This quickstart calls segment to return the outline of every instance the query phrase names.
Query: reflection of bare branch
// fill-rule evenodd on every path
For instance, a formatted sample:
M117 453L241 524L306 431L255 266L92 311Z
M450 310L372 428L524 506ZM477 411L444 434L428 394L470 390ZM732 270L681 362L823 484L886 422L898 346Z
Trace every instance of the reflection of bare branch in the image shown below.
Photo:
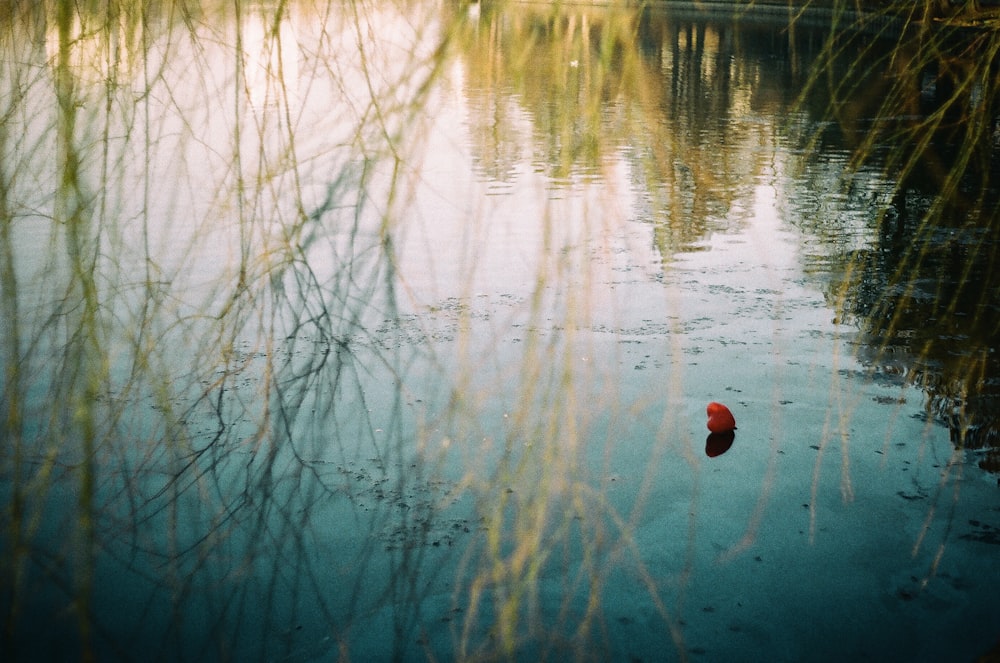
M281 608L290 587L294 616L307 596L332 625L367 600L364 558L376 541L351 533L359 563L346 599L324 599L329 580L314 549L314 504L335 500L359 528L369 526L343 476L321 470L326 462L375 463L400 486L419 479L399 470L405 450L397 384L384 385L394 399L377 435L371 420L365 363L400 373L398 353L380 355L368 332L374 316L392 316L391 211L370 210L363 190L370 185L367 172L356 178L349 151L333 136L333 151L317 154L332 167L325 201L306 200L284 44L289 9L284 3L263 16L277 61L266 83L279 96L281 115L259 114L245 102L242 31L235 31L236 77L229 83L228 116L205 116L192 103L171 59L181 54L170 46L178 36L191 42L202 93L214 104L215 45L193 15L183 11L179 26L145 8L126 45L114 39L123 17L109 4L93 43L98 59L81 55L93 45L73 4L57 3L52 69L59 112L55 120L59 178L52 183L52 244L66 251L49 259L59 270L33 272L18 263L15 215L36 153L3 133L2 147L12 171L1 173L3 312L12 329L3 335L4 382L4 476L13 497L3 533L14 553L4 567L5 631L11 638L19 629L32 545L44 546L45 500L63 473L76 500L68 542L52 544L56 556L67 556L64 588L76 599L83 653L96 650L89 634L105 619L92 603L98 551L143 579L154 604L163 590L173 605L172 623L159 634L165 651L182 652L185 634L205 631L182 616L187 606L198 603L227 618L209 629L213 638L229 637L228 623L246 623L262 598L223 587L234 572L264 577L265 600ZM380 134L398 131L401 105L381 106ZM45 388L60 405L46 426L35 392ZM3 112L19 119L34 103L34 96L11 97ZM2 39L11 49L23 38L16 17ZM232 140L213 141L212 126L232 126ZM217 173L192 159L200 150L222 168ZM371 118L361 115L352 131L366 135ZM136 152L141 157L141 174L123 165ZM127 105L134 82L141 88L138 107ZM92 85L90 66L103 70L99 88ZM214 244L216 262L199 262ZM208 597L198 595L206 583L215 588ZM127 188L133 181L142 184L134 197ZM337 76L350 74L346 57ZM183 199L188 182L196 200ZM25 78L12 66L11 82ZM406 540L422 534L403 530Z

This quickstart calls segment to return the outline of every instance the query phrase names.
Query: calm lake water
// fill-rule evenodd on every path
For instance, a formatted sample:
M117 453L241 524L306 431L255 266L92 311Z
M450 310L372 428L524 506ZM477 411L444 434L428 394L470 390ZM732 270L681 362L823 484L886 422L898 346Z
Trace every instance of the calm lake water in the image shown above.
M1000 641L1000 441L1000 219L1000 115L995 70L962 87L963 59L929 60L874 33L828 42L829 17L730 16L581 6L237 2L123 7L26 7L2 15L0 179L4 441L1 453L4 660L455 660L974 660ZM736 432L709 436L705 407L716 400L733 410Z

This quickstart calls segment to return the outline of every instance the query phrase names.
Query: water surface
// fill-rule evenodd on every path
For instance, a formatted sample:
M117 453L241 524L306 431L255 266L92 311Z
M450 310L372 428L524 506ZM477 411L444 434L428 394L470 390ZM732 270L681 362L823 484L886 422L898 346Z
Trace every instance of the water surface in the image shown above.
M665 660L966 660L986 652L997 641L1000 513L996 504L997 286L996 133L969 157L958 122L934 130L915 170L896 154L912 152L909 131L952 100L949 78L899 64L914 54L867 35L868 51L830 57L825 27L724 16L538 5L346 5L263 3L72 13L62 5L4 18L3 236L5 413L3 456L5 654L11 659L67 658L239 660L597 659ZM726 402L739 426L730 438L708 438L705 405ZM913 76L911 113L884 115L887 81ZM962 96L996 122L996 90L979 87Z

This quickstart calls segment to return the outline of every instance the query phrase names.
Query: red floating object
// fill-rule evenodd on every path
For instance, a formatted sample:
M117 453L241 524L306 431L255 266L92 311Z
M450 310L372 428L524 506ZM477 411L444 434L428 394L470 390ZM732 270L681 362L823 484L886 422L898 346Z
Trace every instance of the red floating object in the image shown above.
M707 407L707 413L708 417L707 426L712 433L721 433L737 429L734 417L729 408L722 404L717 402L710 402Z

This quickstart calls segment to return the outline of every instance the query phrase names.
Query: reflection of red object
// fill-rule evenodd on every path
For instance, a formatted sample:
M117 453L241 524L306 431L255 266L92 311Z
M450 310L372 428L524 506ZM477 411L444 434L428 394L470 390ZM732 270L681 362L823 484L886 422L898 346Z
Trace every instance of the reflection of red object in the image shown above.
M717 402L710 402L707 407L707 411L708 419L707 426L710 431L714 433L720 433L735 430L736 426L735 420L729 408L724 405Z
M735 438L735 434L734 429L719 433L710 433L707 438L705 452L708 457L716 457L721 455L730 449Z

